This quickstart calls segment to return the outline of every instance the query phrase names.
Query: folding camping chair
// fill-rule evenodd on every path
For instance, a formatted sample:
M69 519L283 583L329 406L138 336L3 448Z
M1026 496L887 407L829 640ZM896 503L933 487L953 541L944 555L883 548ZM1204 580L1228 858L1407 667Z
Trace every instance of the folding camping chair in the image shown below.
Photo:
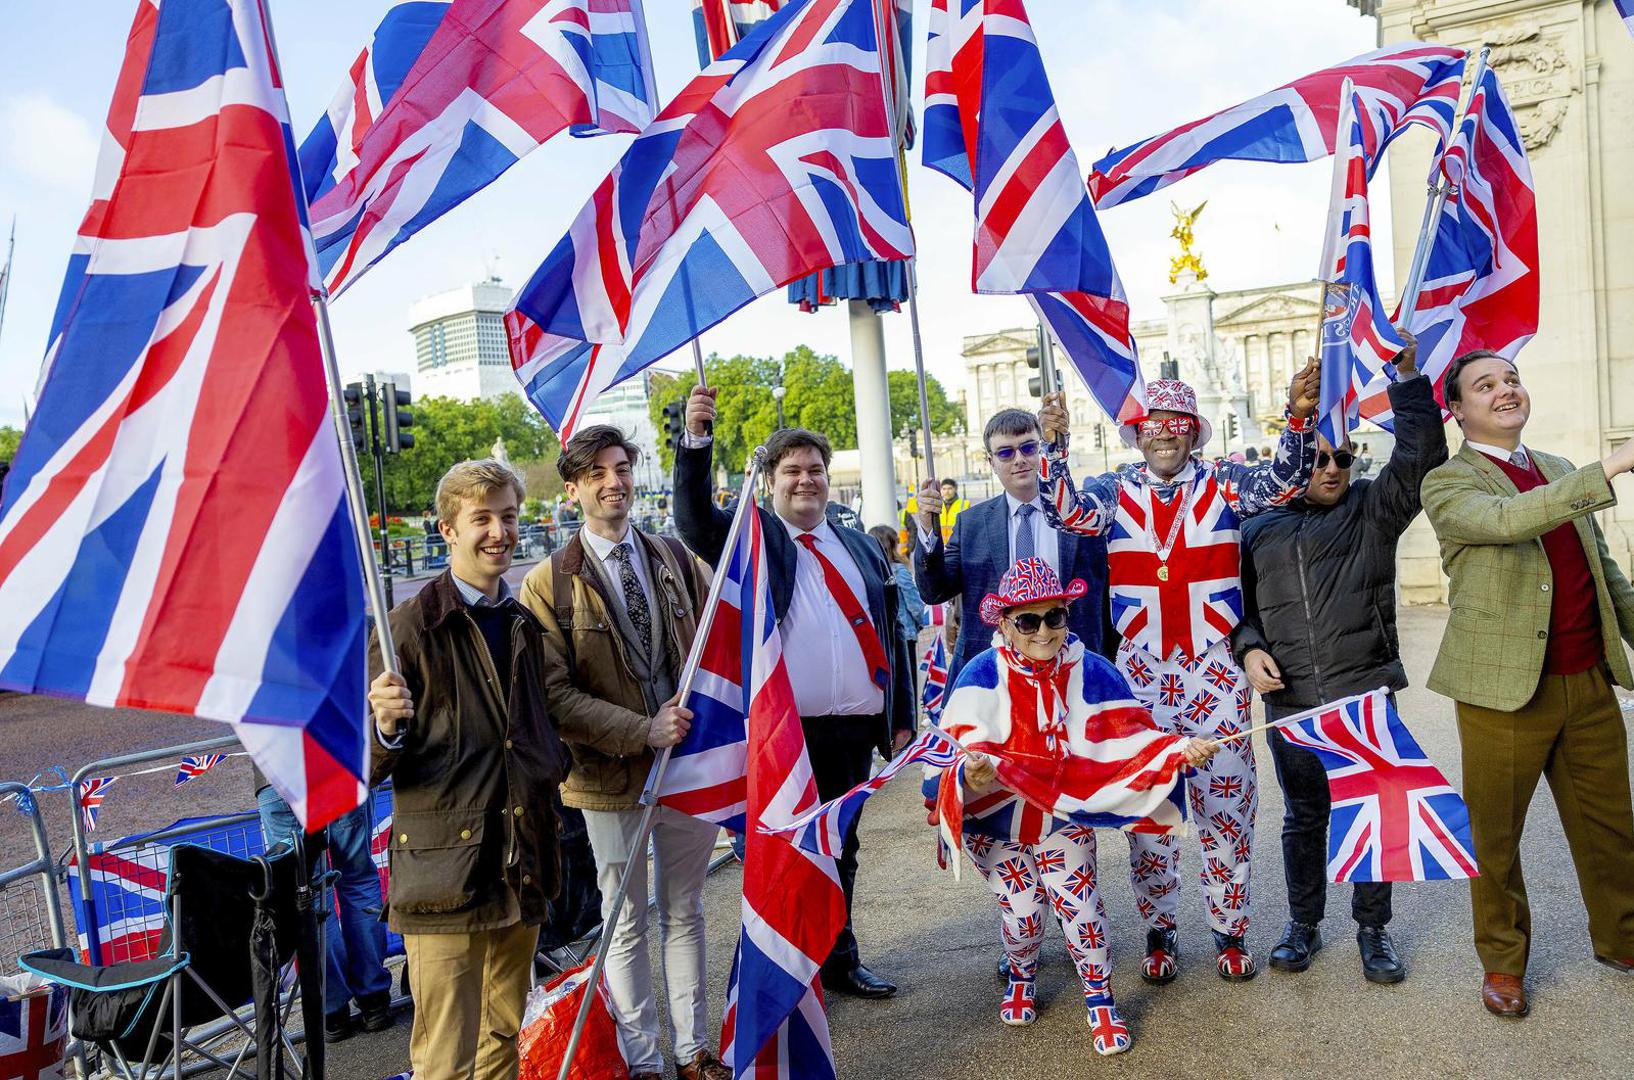
M45 950L19 957L21 967L71 989L71 1033L100 1047L126 1080L161 1076L169 1058L178 1079L184 1050L227 1070L225 1080L254 1075L241 1070L253 1050L266 1062L271 1039L278 1041L307 1076L307 1065L284 1030L299 984L279 1000L280 970L295 957L302 933L317 932L298 907L299 859L287 844L262 857L248 860L196 845L178 844L171 851L166 886L166 923L158 953L150 959L101 965L81 964L70 949ZM251 952L259 913L275 944L276 962L258 971ZM312 987L321 987L321 942L309 954L318 958L303 1001L303 1014L321 1017L321 1001L311 1009ZM247 1039L231 1060L219 1055L213 1047L235 1029ZM256 1019L263 1039L236 1012L256 998L257 980L262 984ZM212 1035L195 1033L193 1029L225 1019L228 1024ZM321 1077L321 1056L314 1064L313 1074Z

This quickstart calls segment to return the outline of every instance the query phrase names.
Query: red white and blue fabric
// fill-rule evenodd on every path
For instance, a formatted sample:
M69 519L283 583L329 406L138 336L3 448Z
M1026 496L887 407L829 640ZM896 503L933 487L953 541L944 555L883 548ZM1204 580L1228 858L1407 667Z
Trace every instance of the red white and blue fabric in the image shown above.
M326 114L301 146L300 157L320 266L330 293L336 296L395 247L500 176L511 165L565 128L577 136L637 132L653 119L657 102L641 0L408 0L392 7L354 64Z
M506 321L513 365L524 392L562 437L570 437L584 411L604 389L644 369L757 297L822 267L875 258L906 258L913 251L890 122L881 91L881 52L870 0L795 0L689 83L632 145L516 299Z
M692 14L700 68L705 68L721 57L783 6L782 0L692 0Z
M190 782L223 762L226 758L226 754L217 753L197 756L184 756L181 760L173 786L178 787Z
M1049 601L1072 602L1084 596L1088 587L1084 581L1077 578L1064 587L1055 570L1043 558L1029 557L1018 561L1002 575L996 592L985 595L978 609L984 623L993 626L999 625L1006 610L1018 606Z
M920 664L920 673L922 680L921 707L928 719L934 724L939 720L946 697L948 677L948 660L945 640L942 634L936 633Z
M1459 880L1478 876L1466 806L1462 797L1421 749L1399 717L1387 691L1382 689L1347 698L1278 723L1278 728L1290 744L1313 751L1326 769L1331 798L1328 874L1332 882Z
M84 829L87 833L96 830L101 806L107 795L109 788L117 781L118 777L103 777L84 780L77 787L77 805Z
M309 829L356 807L364 792L364 627L361 576L310 298L316 274L294 182L285 100L259 0L142 0L112 102L91 205L74 244L52 329L43 388L0 501L0 687L207 717L236 724L238 737Z
M1418 337L1417 367L1440 388L1453 358L1476 348L1488 348L1512 360L1539 329L1540 255L1535 189L1524 143L1496 73L1488 67L1475 86L1470 104L1439 168L1444 183L1450 186L1430 251L1420 293L1406 324ZM1376 378L1363 393L1362 416L1387 428L1392 428L1386 381Z
M1335 148L1341 87L1348 78L1365 104L1370 172L1383 158L1382 149L1412 124L1430 128L1444 144L1451 133L1459 99L1466 55L1463 49L1415 42L1385 47L1300 78L1259 97L1112 152L1096 163L1087 183L1097 206L1103 209L1158 191L1218 161L1308 162L1327 157Z
M1634 0L1614 0L1615 6L1622 20L1631 33L1634 34Z
M1384 379L1386 367L1405 344L1390 322L1375 280L1367 185L1366 116L1360 96L1353 94L1341 117L1341 140L1337 151L1320 280L1325 283L1318 355L1321 379L1317 417L1317 430L1332 446L1340 446L1358 421L1363 390L1376 379Z
M741 501L737 545L722 555L720 603L702 649L701 667L687 704L695 716L686 737L675 748L658 795L660 803L745 833L741 934L731 971L723 1020L722 1057L737 1077L778 1078L835 1076L817 973L848 917L833 858L804 849L770 833L818 807L818 799L772 605L768 562L761 521L751 498Z
M61 1080L65 1073L64 1065L68 1026L69 1000L67 987L52 987L24 996L0 996L0 1080Z
M1098 402L1114 420L1142 413L1142 380L1129 323L1129 304L1060 118L1033 32L1022 0L932 0L928 43L923 162L974 193L976 222L971 286L978 293L1027 295Z

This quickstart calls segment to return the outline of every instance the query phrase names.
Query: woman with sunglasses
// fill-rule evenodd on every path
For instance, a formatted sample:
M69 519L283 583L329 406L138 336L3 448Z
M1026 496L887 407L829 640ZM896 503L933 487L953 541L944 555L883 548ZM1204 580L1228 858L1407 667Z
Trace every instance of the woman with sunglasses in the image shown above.
M1088 589L1080 579L1064 587L1048 564L1036 557L1019 560L981 604L982 621L997 628L992 646L963 668L941 719L942 728L969 751L963 770L963 846L999 901L1009 973L999 1010L1001 1023L1020 1027L1036 1019L1034 983L1047 910L1054 909L1083 987L1094 1049L1104 1056L1127 1050L1132 1036L1113 999L1104 911L1095 880L1095 832L1091 825L1054 816L999 783L993 755L1028 764L1030 772L1058 775L1067 759L1083 757L1121 778L1133 770L1150 782L1124 785L1111 778L1092 791L1073 791L1076 804L1098 824L1151 829L1179 820L1181 770L1207 761L1220 744L1196 739L1177 740L1160 732L1109 661L1089 652L1067 629L1068 606ZM945 800L958 774L943 778Z
M1230 653L1230 639L1242 613L1240 520L1291 502L1303 493L1311 475L1319 373L1313 358L1290 384L1286 427L1275 455L1252 465L1202 457L1212 432L1190 386L1178 380L1155 380L1147 385L1147 413L1122 425L1123 441L1140 450L1144 460L1075 486L1066 461L1068 416L1060 394L1047 396L1039 418L1046 440L1042 489L1046 519L1055 527L1109 538L1109 585L1114 623L1121 638L1116 662L1134 693L1164 731L1216 739L1248 729L1251 687ZM1201 880L1221 978L1245 981L1257 972L1244 938L1250 923L1251 856L1257 792L1252 742L1235 739L1207 765L1190 793L1202 851ZM1130 834L1131 882L1148 929L1143 978L1154 984L1170 983L1177 975L1179 852L1175 836Z

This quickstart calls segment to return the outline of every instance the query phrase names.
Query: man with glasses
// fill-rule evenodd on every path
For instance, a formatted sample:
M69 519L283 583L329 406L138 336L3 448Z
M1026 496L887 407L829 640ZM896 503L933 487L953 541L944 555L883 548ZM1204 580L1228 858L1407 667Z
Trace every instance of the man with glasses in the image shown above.
M1250 861L1257 794L1251 741L1229 738L1249 729L1250 689L1230 652L1229 639L1242 613L1239 521L1293 501L1304 491L1315 455L1314 422L1319 380L1316 360L1311 360L1290 384L1287 425L1275 454L1255 465L1202 458L1212 427L1199 413L1194 389L1179 380L1156 380L1147 385L1147 414L1122 424L1120 434L1145 460L1074 486L1067 462L1068 415L1062 393L1047 395L1040 416L1045 442L1044 510L1051 524L1068 532L1108 537L1112 620L1121 638L1116 661L1133 692L1165 731L1228 742L1188 784L1203 854L1202 880L1220 977L1233 981L1249 980L1256 970L1244 938L1250 919ZM1143 979L1156 985L1172 981L1177 972L1178 844L1172 835L1130 834L1131 881L1148 930Z
M1383 685L1396 692L1409 684L1400 657L1395 618L1396 549L1399 539L1420 509L1419 487L1427 473L1448 459L1447 443L1432 381L1418 373L1413 338L1403 331L1409 345L1394 359L1398 378L1388 389L1396 436L1394 451L1377 477L1352 479L1352 467L1360 464L1349 440L1337 450L1320 438L1311 483L1302 499L1247 521L1243 527L1243 619L1232 639L1234 655L1265 702L1266 718L1273 721ZM1274 727L1266 735L1285 802L1282 836L1290 918L1269 962L1274 969L1302 973L1323 944L1318 927L1325 911L1330 800L1326 772L1314 752L1294 747ZM1356 883L1351 901L1364 977L1374 983L1399 983L1407 973L1385 928L1391 917L1390 883Z

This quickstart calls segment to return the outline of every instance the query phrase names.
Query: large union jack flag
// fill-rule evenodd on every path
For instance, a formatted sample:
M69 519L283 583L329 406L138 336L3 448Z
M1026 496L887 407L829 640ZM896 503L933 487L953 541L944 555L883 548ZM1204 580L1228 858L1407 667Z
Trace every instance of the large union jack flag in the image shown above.
M832 857L809 852L768 833L816 807L818 800L773 610L761 516L748 494L740 502L737 543L722 556L719 604L702 648L699 674L687 703L694 713L692 728L674 751L659 794L661 803L729 826L745 834L741 933L729 983L723 1023L723 1058L740 1078L833 1078L834 1069L818 985L818 972L846 919L846 908Z
M1333 882L1453 880L1478 876L1473 854L1468 814L1464 800L1420 748L1398 716L1388 692L1382 689L1348 698L1278 722L1278 729L1291 744L1313 751L1326 769L1331 797L1328 873Z
M399 244L496 179L524 155L566 128L578 135L637 132L653 119L656 97L641 0L409 0L392 7L356 61L327 112L301 146L300 157L320 265L329 291L337 295Z
M1335 152L1334 182L1319 278L1325 283L1319 351L1321 385L1317 414L1317 429L1331 446L1342 446L1346 435L1357 423L1362 392L1375 379L1385 378L1386 366L1405 345L1388 318L1377 289L1374 270L1367 185L1366 116L1360 96L1351 94L1341 114L1342 139Z
M1338 114L1342 85L1349 78L1364 104L1369 172L1383 159L1382 151L1399 133L1416 124L1433 130L1444 145L1451 131L1461 90L1466 53L1464 49L1416 43L1389 46L1295 80L1264 95L1113 152L1097 162L1087 181L1097 206L1103 209L1158 191L1218 161L1309 162L1333 153L1340 131Z
M1462 122L1440 165L1442 181L1450 187L1430 250L1422 286L1406 325L1418 336L1418 368L1440 388L1452 359L1475 348L1489 348L1512 360L1537 331L1539 323L1539 243L1535 192L1524 143L1495 71L1488 68L1478 78ZM1386 381L1376 378L1363 393L1361 415L1385 427L1392 426Z
M1127 299L1060 118L1033 32L1021 0L932 0L927 55L923 161L973 192L976 218L972 283L976 293L1027 294L1093 395L1111 417L1121 420L1141 414L1142 379L1130 330Z
M240 741L311 829L356 806L364 793L364 654L361 576L310 298L316 280L296 190L284 93L258 0L140 0L114 96L90 208L74 245L52 328L43 391L0 500L0 687L81 698L89 703L189 713L237 724Z
M602 390L645 368L756 298L820 268L868 259L908 257L912 250L890 121L883 98L879 37L870 0L794 0L690 83L639 136L517 298L506 319L513 364L526 395L564 438L570 437L582 414Z

